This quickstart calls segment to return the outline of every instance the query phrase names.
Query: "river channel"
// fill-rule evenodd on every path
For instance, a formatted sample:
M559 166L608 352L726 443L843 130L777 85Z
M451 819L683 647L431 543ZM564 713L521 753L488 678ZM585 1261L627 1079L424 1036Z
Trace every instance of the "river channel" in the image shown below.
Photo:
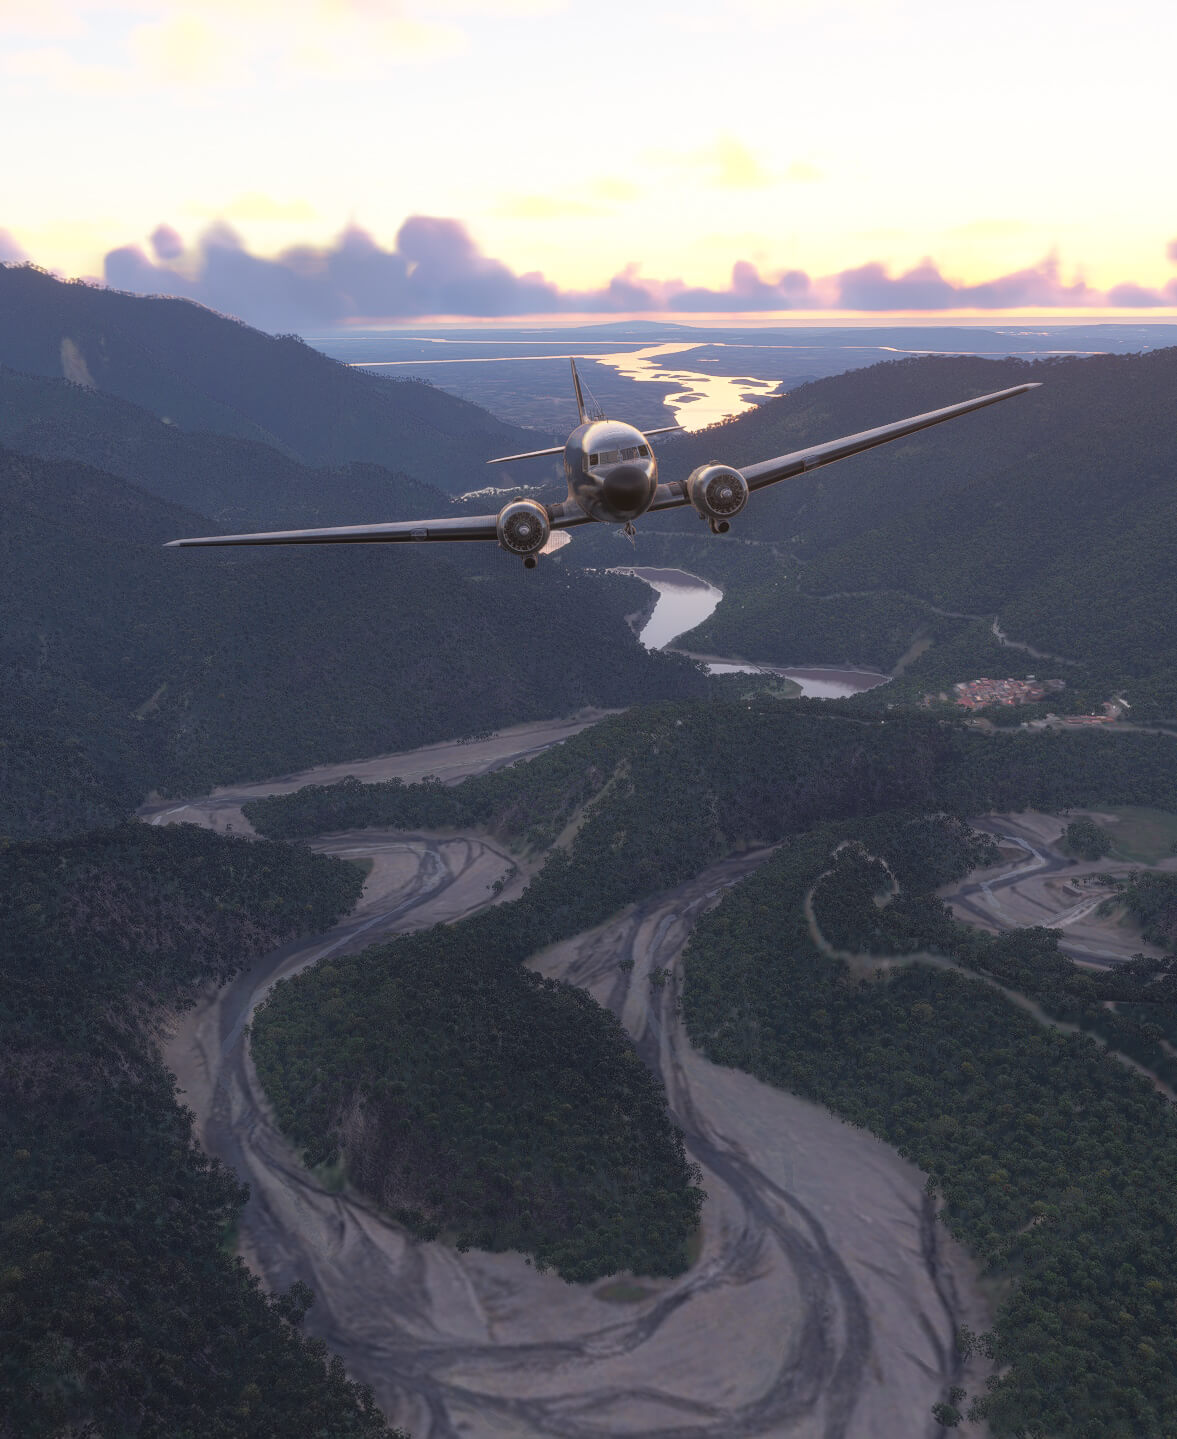
M673 640L695 628L713 613L724 595L720 589L699 577L680 569L640 567L624 567L611 572L631 575L649 585L658 595L657 603L638 636L647 649L658 650L669 648ZM842 698L868 690L887 682L888 676L877 671L817 665L802 667L788 667L739 661L725 661L706 656L695 656L705 661L709 673L769 673L786 677L798 685L803 696L814 698Z

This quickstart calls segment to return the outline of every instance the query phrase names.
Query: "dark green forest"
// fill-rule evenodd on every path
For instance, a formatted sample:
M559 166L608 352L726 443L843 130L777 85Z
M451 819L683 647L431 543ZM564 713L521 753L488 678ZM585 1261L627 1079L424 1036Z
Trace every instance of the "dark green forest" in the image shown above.
M931 891L981 857L968 839L933 822L887 818L827 827L793 840L701 921L685 955L685 1013L690 1037L716 1062L734 1065L822 1104L878 1135L927 1172L944 1220L1000 1284L1004 1296L991 1334L960 1338L992 1355L998 1375L970 1408L1001 1436L1154 1439L1170 1433L1177 1410L1177 1282L1172 1195L1177 1176L1177 1118L1151 1085L1111 1056L1089 1034L1050 1027L1046 1019L1097 1023L1105 999L1134 995L1137 1015L1172 1007L1174 990L1164 965L1092 976L1058 953L1056 931L1026 930L994 938L957 924ZM875 957L854 968L816 948L801 909L809 892L821 936L836 948ZM1147 1017L1106 1037L1119 1048L1135 1040L1159 1054ZM1040 1017L1029 1014L969 971L1041 1001ZM877 956L907 953L915 962L885 972ZM930 951L952 959L950 970L920 960Z
M755 696L745 699L639 707L603 721L531 760L448 787L436 781L420 785L347 781L248 802L244 812L261 834L287 839L362 827L429 828L475 825L535 847L549 843L581 805L593 800L590 831L613 824L625 847L616 869L642 864L642 843L674 869L651 859L649 874L654 887L695 872L709 859L740 845L763 842L822 819L886 808L945 809L964 817L992 810L1123 804L1177 809L1177 746L1169 736L1103 730L975 732L954 719L917 712L862 711L854 703L802 699L786 702ZM685 870L669 857L684 830L703 848L683 856Z
M519 1249L573 1282L626 1270L649 1275L682 1273L702 1200L677 1132L668 1124L663 1093L614 1017L581 990L534 975L522 967L548 918L541 906L513 907L394 941L352 958L329 961L276 986L252 1025L252 1054L280 1122L312 1163L337 1162L342 1147L349 1179L399 1221L427 1239L445 1235L460 1248Z
M0 850L0 1331L0 1436L17 1439L86 1434L164 1439L287 1439L292 1433L323 1439L393 1439L368 1393L348 1383L341 1365L299 1329L312 1295L303 1286L271 1298L221 1243L246 1198L232 1174L199 1150L154 1046L162 1008L183 1009L199 984L227 979L241 964L301 932L325 928L355 901L361 880L355 867L276 844L225 840L190 826L161 828L130 824L73 840L12 843Z

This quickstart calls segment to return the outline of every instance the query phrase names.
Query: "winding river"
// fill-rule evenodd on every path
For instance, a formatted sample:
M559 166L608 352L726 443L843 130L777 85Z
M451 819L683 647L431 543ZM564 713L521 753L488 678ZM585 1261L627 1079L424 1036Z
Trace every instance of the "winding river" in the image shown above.
M490 903L496 880L508 877L502 899L516 895L529 876L486 835L404 834L365 830L316 840L321 851L373 862L359 906L330 932L284 945L184 1014L164 1049L203 1144L251 1186L239 1231L239 1252L270 1288L303 1279L318 1295L306 1326L342 1356L350 1375L371 1385L386 1415L418 1439L605 1439L619 1435L651 1439L929 1439L940 1432L929 1411L952 1382L980 1383L977 1373L963 1375L952 1337L957 1326L988 1327L973 1265L935 1218L920 1172L879 1141L812 1104L704 1060L687 1042L676 1003L679 958L697 916L766 858L766 851L733 857L536 957L535 968L585 987L620 1017L645 1060L660 1076L707 1193L698 1258L681 1278L568 1285L515 1254L459 1253L440 1244L415 1242L352 1190L333 1191L307 1170L277 1128L250 1059L245 1026L274 981L316 962L425 925L458 919ZM442 774L450 782L537 752L591 721L591 716L367 762L365 778ZM193 821L221 829L248 830L239 805L259 793L335 778L355 767L335 766L261 785L222 789L206 799L144 808L149 823ZM654 969L668 970L670 983L651 985Z
M722 590L699 577L680 569L641 567L619 567L612 572L633 575L656 591L658 599L639 636L641 643L649 649L667 649L673 640L695 628L712 614L722 599ZM696 655L705 662L710 673L756 673L781 675L797 684L803 696L818 698L840 698L865 691L887 682L889 676L874 670L826 666L786 667Z

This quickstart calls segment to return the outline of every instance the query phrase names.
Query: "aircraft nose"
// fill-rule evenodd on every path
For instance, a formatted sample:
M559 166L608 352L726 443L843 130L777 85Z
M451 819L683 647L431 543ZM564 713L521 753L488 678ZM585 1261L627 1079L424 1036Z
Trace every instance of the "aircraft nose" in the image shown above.
M610 510L619 515L631 514L635 516L643 512L649 498L650 478L643 468L636 464L621 464L613 468L604 479L604 497Z

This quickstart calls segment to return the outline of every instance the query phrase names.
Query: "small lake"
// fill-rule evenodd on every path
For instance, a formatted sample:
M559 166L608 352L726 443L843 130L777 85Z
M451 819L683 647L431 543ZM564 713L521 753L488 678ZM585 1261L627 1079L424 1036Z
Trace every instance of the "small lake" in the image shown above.
M642 567L615 567L611 572L631 575L641 580L657 592L658 600L639 637L643 645L650 649L665 649L676 638L697 626L712 614L722 598L722 590L699 577L678 569ZM769 673L787 677L799 685L804 696L818 698L840 698L866 691L888 681L888 676L875 671L825 666L788 667L719 660L706 656L696 656L705 662L710 673Z

